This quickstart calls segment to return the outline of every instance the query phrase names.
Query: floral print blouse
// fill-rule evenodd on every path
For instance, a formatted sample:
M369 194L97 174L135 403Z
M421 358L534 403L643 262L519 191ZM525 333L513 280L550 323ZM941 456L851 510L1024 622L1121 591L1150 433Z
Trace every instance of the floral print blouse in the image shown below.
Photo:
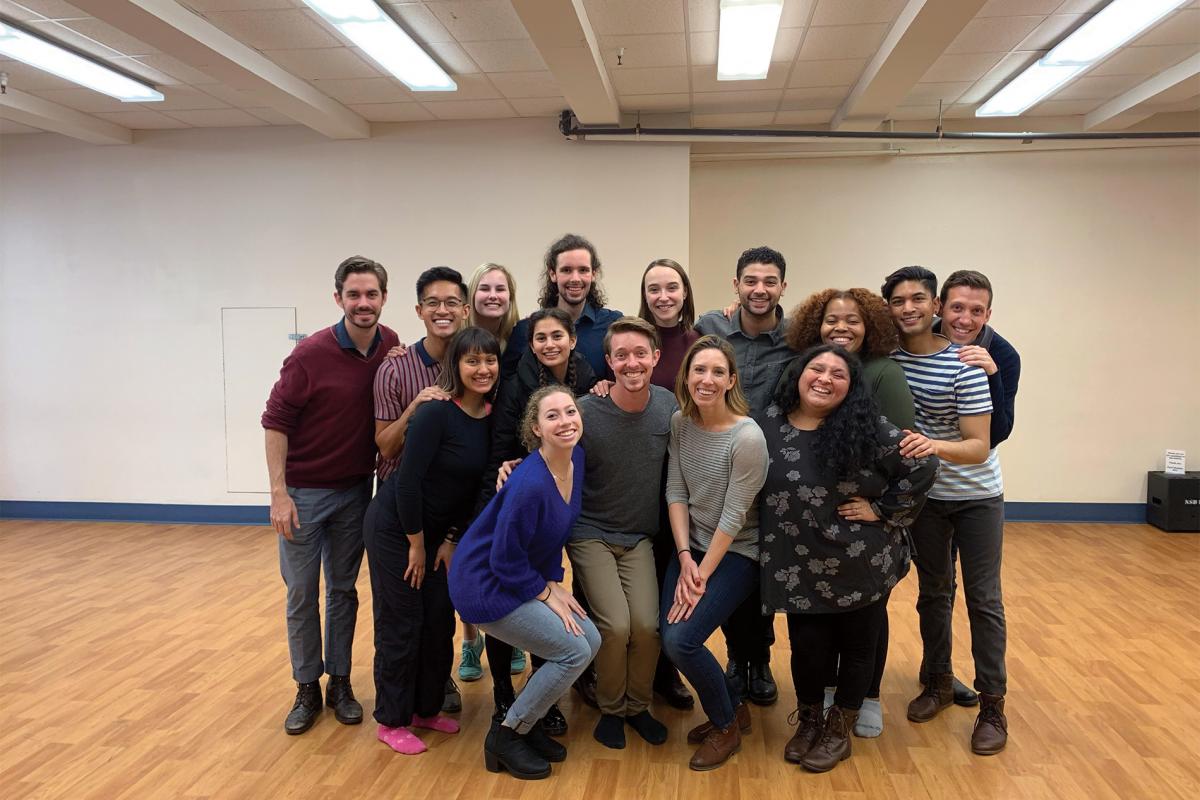
M920 511L938 470L938 458L902 458L899 453L900 431L881 416L877 430L878 451L874 464L848 476L830 475L820 454L813 451L815 432L794 428L780 408L772 404L758 420L767 442L769 459L767 478L760 495L760 538L761 596L764 613L835 613L853 610L882 599L907 572L910 558L907 530ZM853 497L862 497L871 502L879 522L848 521L837 514L837 507Z

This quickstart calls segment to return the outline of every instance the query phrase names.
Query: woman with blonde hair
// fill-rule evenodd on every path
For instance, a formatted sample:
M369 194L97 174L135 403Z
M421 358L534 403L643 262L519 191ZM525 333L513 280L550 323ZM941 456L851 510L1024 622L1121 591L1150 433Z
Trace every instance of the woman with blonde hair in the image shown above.
M487 262L476 268L468 283L468 294L470 304L468 324L488 330L499 339L502 352L506 349L511 332L520 318L516 301L516 282L511 272L503 265Z

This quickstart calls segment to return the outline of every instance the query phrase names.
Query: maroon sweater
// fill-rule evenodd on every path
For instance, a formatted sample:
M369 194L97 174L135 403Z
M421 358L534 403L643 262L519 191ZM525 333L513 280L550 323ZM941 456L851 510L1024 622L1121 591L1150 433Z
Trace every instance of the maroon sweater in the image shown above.
M344 489L374 472L376 450L374 439L373 384L376 371L389 349L399 342L396 332L381 325L371 356L365 357L352 347L344 348L339 342L336 325L302 339L283 363L279 379L273 387L261 419L262 428L281 432L289 436L285 475L286 485L296 488Z
M687 351L700 335L695 329L684 330L680 324L670 328L656 327L661 340L660 359L653 372L651 382L673 392L675 391L677 375Z

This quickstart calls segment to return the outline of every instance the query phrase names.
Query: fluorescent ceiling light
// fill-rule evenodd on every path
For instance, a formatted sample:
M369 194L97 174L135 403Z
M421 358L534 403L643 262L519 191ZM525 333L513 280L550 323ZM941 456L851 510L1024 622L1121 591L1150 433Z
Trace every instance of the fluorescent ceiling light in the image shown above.
M1044 56L1007 84L976 110L975 116L1017 116L1058 89L1152 25L1188 0L1113 0L1109 4Z
M456 83L405 31L372 0L303 0L344 35L367 53L372 59L414 91L457 91Z
M88 59L46 40L0 21L0 54L18 60L62 78L126 102L147 102L162 101L165 97L150 85L142 83L92 60Z
M717 69L717 80L749 80L764 79L768 73L784 0L720 0L719 47Z

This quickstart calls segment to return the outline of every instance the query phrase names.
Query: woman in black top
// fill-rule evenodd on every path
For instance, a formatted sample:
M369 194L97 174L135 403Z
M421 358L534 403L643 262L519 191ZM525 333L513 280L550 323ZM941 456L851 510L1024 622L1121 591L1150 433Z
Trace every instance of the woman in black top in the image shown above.
M770 454L768 474L760 495L761 588L764 610L787 612L799 728L785 748L785 758L815 772L826 772L851 754L849 735L871 681L877 640L889 593L909 569L908 531L937 475L937 458L905 459L899 454L900 431L880 415L856 357L837 345L821 345L808 350L787 366L771 404L759 420ZM835 701L822 720L825 666L830 653L842 653Z
M493 334L471 326L454 335L444 358L440 386L452 396L448 402L425 403L412 415L400 465L386 481L368 507L364 523L364 542L368 555L374 607L376 708L373 715L379 724L378 738L401 754L418 754L427 748L411 729L423 728L454 734L459 729L456 721L439 715L453 660L454 617L447 586L447 571L453 551L453 537L470 525L479 480L486 466L490 439L490 398L499 372L499 345Z

